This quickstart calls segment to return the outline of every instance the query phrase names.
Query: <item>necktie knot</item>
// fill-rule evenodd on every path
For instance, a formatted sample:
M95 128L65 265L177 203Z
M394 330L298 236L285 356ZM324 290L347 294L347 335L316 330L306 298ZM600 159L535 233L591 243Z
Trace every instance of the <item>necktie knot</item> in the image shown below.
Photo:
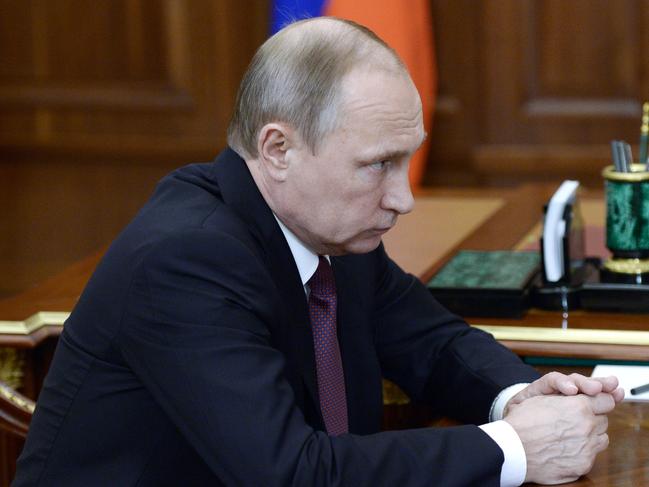
M336 290L334 277L331 266L325 257L319 255L319 263L315 272L308 282L311 293L315 296L324 299L335 297Z

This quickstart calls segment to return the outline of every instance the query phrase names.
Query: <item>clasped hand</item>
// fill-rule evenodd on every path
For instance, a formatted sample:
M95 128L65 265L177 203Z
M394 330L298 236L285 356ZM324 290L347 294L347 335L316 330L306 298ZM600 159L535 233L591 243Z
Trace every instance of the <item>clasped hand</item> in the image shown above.
M590 378L577 374L565 375L555 371L542 377L511 398L504 411L504 419L516 430L524 447L527 459L527 472L525 481L543 484L555 484L573 481L591 470L596 456L608 446L608 420L607 416L624 397L624 390L618 387L618 381L616 377Z

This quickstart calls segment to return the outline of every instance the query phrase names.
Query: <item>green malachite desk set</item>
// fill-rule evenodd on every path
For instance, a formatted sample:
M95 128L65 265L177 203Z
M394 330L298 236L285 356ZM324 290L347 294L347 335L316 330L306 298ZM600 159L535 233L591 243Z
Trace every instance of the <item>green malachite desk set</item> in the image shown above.
M625 173L611 166L605 168L602 173L604 179L606 200L606 245L613 255L605 261L592 257L584 257L583 232L577 201L566 206L564 214L566 229L563 242L564 262L564 274L557 282L549 282L545 272L542 241L541 252L491 251L460 251L429 281L428 287L440 302L459 314L477 316L521 317L529 307L564 310L577 308L626 312L649 312L649 173L645 164L629 164Z
M609 274L611 279L626 282L646 282L649 275L649 172L644 164L633 164L630 172L618 172L611 166L606 167L602 174L605 180L606 208L606 246L613 253L613 257L604 263L603 270Z

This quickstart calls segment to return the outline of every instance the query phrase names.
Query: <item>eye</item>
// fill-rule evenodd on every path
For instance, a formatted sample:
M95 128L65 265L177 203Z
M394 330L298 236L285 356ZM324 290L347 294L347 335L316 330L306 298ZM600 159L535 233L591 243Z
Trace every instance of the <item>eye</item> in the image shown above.
M390 164L391 162L387 160L380 160L382 161L377 161L370 164L369 167L374 170L378 171L382 171L387 168Z

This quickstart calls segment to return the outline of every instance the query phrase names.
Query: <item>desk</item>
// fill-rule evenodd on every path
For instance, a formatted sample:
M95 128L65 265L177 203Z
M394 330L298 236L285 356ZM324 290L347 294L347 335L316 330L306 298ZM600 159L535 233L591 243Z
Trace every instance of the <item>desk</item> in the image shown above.
M515 248L540 220L541 208L557 186L528 185L517 189L507 190L436 190L420 194L413 214L404 217L394 230L386 235L385 242L389 253L407 270L427 281L458 249L474 249L491 250ZM63 322L105 249L102 249L33 288L15 297L0 301L0 347L17 351L14 361L24 373L20 378L22 392L33 398L39 389ZM591 474L571 485L615 485L624 486L649 485L649 419L649 406L627 403L621 405L611 416L611 445L606 453L599 456ZM528 356L578 357L596 359L649 359L649 348L632 344L551 342L536 340L513 340L504 338L503 342L517 353ZM645 315L628 315L576 312L570 316L570 327L578 328L649 331L649 318ZM533 310L521 320L497 320L478 317L466 317L470 324L508 327L533 326L550 329L560 327L560 313ZM0 434L0 485L7 485L20 444ZM587 193L584 197L601 201L601 193Z
M480 198L488 198L496 209L486 211L484 206L481 221L467 230L464 222L460 222L459 231L455 232L447 227L438 228L440 217L435 212L434 205L422 205L420 211L416 208L404 229L398 225L386 241L386 246L395 259L411 266L409 270L419 276L426 282L459 250L496 250L517 248L534 227L539 224L542 206L550 197L556 185L525 185L517 190L494 194L480 193ZM568 486L632 486L649 485L649 404L637 403L623 403L611 414L609 427L610 445L608 450L598 456L594 468L589 474ZM536 338L520 340L506 338L499 340L522 357L575 357L584 359L649 360L649 347L630 344L619 344L614 341L624 342L624 334L612 335L610 340L603 339L601 343L571 341L569 335L560 341L546 341L543 333L560 330L562 323L562 314L555 311L530 310L522 319L499 319L470 316L465 317L470 324L497 327L502 337L513 337L519 327L538 327ZM569 330L601 330L649 332L649 317L645 315L572 311L569 317ZM579 372L589 376L593 367L545 367L537 367L542 373L557 369L566 373ZM439 231L447 231L458 239L441 249L434 241ZM584 192L582 200L602 207L602 194L598 192ZM602 219L603 211L583 215L588 225L588 217ZM590 242L589 248L602 249L602 242ZM439 197L440 193L432 192L422 200ZM408 254L408 260L400 259L400 253ZM411 240L418 240L417 244L407 243ZM466 198L471 199L472 195L467 193Z

